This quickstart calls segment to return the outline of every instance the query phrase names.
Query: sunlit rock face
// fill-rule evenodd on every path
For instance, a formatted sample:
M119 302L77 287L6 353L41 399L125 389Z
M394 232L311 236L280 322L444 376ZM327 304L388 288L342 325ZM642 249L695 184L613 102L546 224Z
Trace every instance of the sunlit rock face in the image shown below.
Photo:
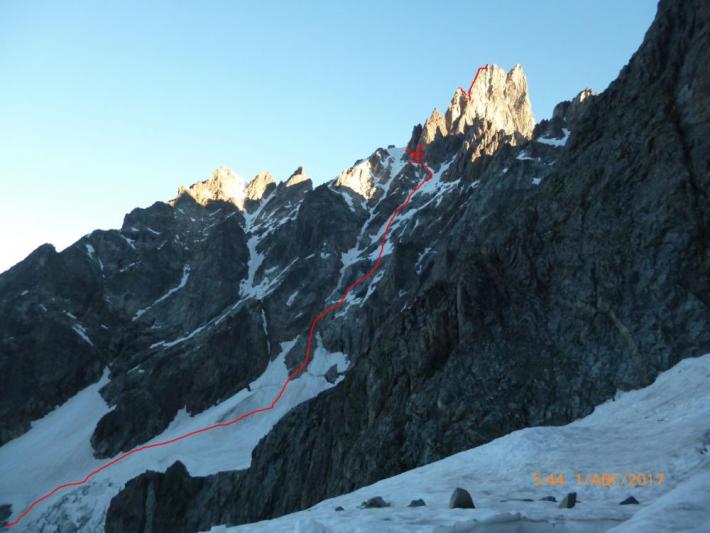
M230 169L224 166L219 166L208 179L194 184L188 187L180 186L178 189L178 197L184 194L191 196L196 202L205 206L208 202L217 200L229 202L237 206L241 209L244 207L244 201L247 194L245 181Z
M481 70L469 94L468 90L457 89L443 116L436 108L422 126L416 126L409 144L410 149L421 143L427 153L427 160L436 164L448 154L462 147L467 154L468 161L474 161L483 155L492 155L503 145L515 146L527 141L532 137L535 122L528 94L527 79L520 64L507 71L495 65L488 65L485 70Z
M374 176L375 170L380 162L378 158L371 158L357 163L357 164L341 173L336 180L335 187L344 187L349 189L366 199L372 198L376 191Z
M507 133L519 132L529 138L535 124L529 97L526 77L521 66L517 65L508 72L495 65L490 65L487 69L481 72L470 94L459 90L455 93L445 115L444 125L448 134L461 133L477 119L481 119L490 122L492 128L497 131L501 130Z
M291 187L307 181L312 181L309 175L305 173L304 167L299 166L291 175L285 182L286 187Z
M246 197L248 200L257 201L261 199L266 193L269 188L274 184L274 177L269 171L264 171L259 173L250 181L246 187Z

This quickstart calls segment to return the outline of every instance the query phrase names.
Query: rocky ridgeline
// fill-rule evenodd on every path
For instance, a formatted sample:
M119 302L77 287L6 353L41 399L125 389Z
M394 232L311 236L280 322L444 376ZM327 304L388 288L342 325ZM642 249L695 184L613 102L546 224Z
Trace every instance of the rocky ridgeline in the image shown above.
M230 169L223 166L215 170L208 179L194 184L188 187L182 186L178 188L178 197L167 204L174 206L183 195L187 195L200 205L206 206L211 202L221 201L231 203L243 211L249 211L255 208L259 201L275 188L274 177L267 171L263 171L257 174L252 180L247 183ZM298 167L286 181L284 186L288 187L311 180L302 167Z
M436 111L411 133L410 148L421 143L436 177L416 195L391 229L389 246L378 274L354 290L344 307L320 322L317 332L325 350L347 353L351 364L342 383L289 412L255 448L250 469L194 478L178 463L163 474L150 472L131 480L111 504L106 521L109 532L149 523L171 531L207 529L213 525L242 523L280 515L477 445L525 426L564 423L585 415L620 388L643 386L678 358L710 351L709 220L707 153L709 149L707 71L708 10L702 2L661 2L656 20L639 50L607 90L595 96L587 90L556 108L552 118L534 125L522 68L484 70L470 97L458 90L443 117ZM204 182L182 189L175 200L128 213L121 230L95 231L59 254L46 244L0 278L0 348L0 443L21 434L38 418L110 369L111 379L101 393L113 409L99 423L91 440L97 457L108 457L141 444L163 431L181 408L195 414L241 390L264 370L283 342L296 340L285 360L291 369L303 360L307 328L315 315L339 297L345 287L370 269L387 219L423 176L399 148L381 148L331 181L315 187L301 168L279 185L265 172L246 184L225 168Z
M594 96L588 90L557 107L552 118L531 129L525 113L517 118L518 131L505 128L516 121L497 118L500 129L484 125L495 118L474 115L460 134L433 115L425 136L423 127L414 129L411 144L425 143L441 176L440 201L425 192L409 207L417 214L392 232L397 244L383 265L384 273L364 306L351 305L346 318L335 316L320 323L325 346L348 353L353 362L343 383L291 411L255 449L249 469L194 479L201 487L187 498L165 495L150 513L138 505L150 479L167 480L159 473L138 477L112 502L106 523L115 528L179 508L165 525L195 530L222 523L237 524L281 515L474 446L525 426L564 423L585 415L620 389L642 386L676 362L679 355L699 355L710 350L710 299L708 245L710 212L708 172L708 90L699 80L709 79L708 62L700 60L708 51L708 8L701 2L664 2L639 51L606 91ZM415 180L405 169L390 182L387 171L374 171L390 152L373 153L360 174L371 186L387 190L387 195L372 194L362 234L373 236ZM365 265L355 261L346 269L343 283L364 272ZM493 106L520 110L520 95L511 90L512 102L489 102Z

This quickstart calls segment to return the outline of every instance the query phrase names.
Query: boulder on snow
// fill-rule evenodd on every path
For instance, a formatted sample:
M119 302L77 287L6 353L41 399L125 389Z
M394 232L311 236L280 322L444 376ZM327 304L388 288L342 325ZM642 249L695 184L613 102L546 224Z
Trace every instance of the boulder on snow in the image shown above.
M378 496L369 499L365 501L361 504L361 508L380 508L389 507L390 503L385 501L382 497Z
M414 499L416 500L412 500L409 504L408 507L419 507L427 505L423 499Z
M620 502L620 505L638 505L639 501L633 496L631 496Z
M327 371L324 376L327 382L332 384L335 383L339 375L337 365L332 365Z
M344 508L342 506L338 506L333 509L337 512L344 511Z
M469 492L464 489L457 487L453 492L450 498L449 504L449 508L455 509L453 508L472 509L476 507Z
M570 492L562 499L559 505L560 508L573 508L577 501L576 492Z

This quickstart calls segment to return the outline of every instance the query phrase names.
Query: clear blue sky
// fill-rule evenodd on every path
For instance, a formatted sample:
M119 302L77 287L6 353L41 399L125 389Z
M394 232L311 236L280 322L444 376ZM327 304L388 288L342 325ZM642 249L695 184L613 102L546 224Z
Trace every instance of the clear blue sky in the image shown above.
M53 1L9 0L0 2L0 170L0 272L43 242L51 242L61 249L92 229L120 227L124 212L174 197L177 186L206 178L218 165L226 165L247 179L261 170L270 170L280 181L301 164L317 183L331 178L379 146L405 144L415 123L424 121L434 107L445 108L457 86L468 86L477 66L491 62L508 69L520 62L527 74L535 118L548 118L555 104L588 87L603 91L639 45L655 13L656 0L537 1L385 2L374 1L340 2L211 1L205 2L145 1Z

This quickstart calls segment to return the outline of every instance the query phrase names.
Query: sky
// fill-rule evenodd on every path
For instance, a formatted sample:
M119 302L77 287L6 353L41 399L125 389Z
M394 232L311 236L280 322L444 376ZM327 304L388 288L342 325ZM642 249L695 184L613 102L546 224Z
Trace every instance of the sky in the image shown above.
M407 144L413 125L424 121L434 107L444 110L458 86L468 87L478 66L491 63L509 69L519 62L527 75L532 108L537 120L549 117L556 102L569 99L588 86L599 92L607 87L640 44L655 14L656 0L573 2L567 0L519 1L313 1L290 2L262 1L62 1L4 0L0 4L0 269L8 269L42 243L51 242L59 251L93 229L120 228L125 212L173 198L179 185L206 179L217 166L226 165L247 180L263 169L283 181L301 164L317 184L330 179L380 146Z

